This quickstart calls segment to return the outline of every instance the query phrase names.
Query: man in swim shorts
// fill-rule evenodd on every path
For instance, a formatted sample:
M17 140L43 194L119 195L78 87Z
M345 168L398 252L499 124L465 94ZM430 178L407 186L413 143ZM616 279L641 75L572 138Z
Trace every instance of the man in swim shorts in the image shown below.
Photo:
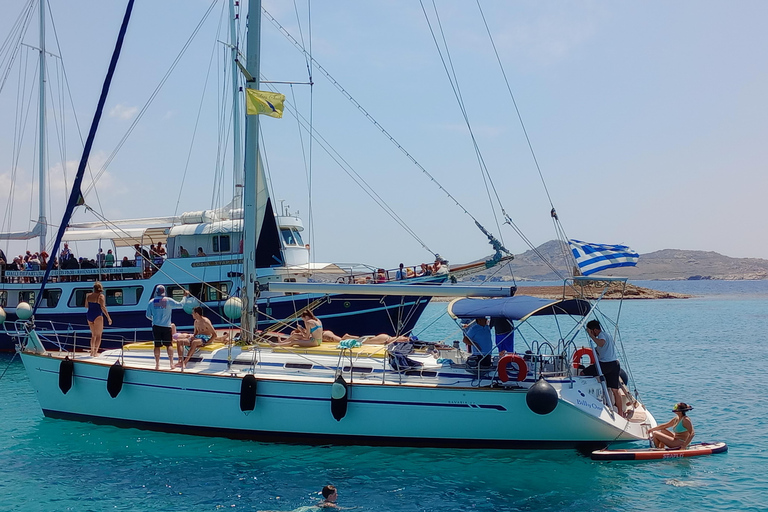
M215 341L217 335L210 320L204 316L202 307L198 306L193 309L192 315L194 319L194 331L191 338L187 339L178 338L176 342L180 365L183 370L197 349ZM183 346L189 346L188 354L184 357Z
M159 370L160 350L162 346L166 346L171 369L175 368L173 355L171 319L173 309L182 308L182 304L174 299L165 296L166 292L164 285L158 285L155 291L155 297L149 301L146 312L146 317L152 321L152 326L154 345L154 353L156 364L156 370ZM185 289L185 295L190 294Z
M586 329L589 336L595 344L597 356L601 369L606 381L606 386L610 391L613 396L614 404L617 408L620 415L624 417L623 401L619 390L620 370L620 366L614 340L610 334L602 330L598 320L592 320L587 323ZM597 369L595 365L591 365L583 371L582 375L593 376L597 376Z

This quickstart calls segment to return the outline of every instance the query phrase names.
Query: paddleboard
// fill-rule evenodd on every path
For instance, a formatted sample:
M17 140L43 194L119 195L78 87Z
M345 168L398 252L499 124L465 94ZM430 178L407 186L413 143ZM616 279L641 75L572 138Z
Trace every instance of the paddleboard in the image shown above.
M634 449L602 450L597 450L592 452L591 457L594 460L651 460L670 459L699 456L708 455L726 452L728 449L726 443L722 442L715 443L699 443L690 445L684 449L660 449L656 448Z

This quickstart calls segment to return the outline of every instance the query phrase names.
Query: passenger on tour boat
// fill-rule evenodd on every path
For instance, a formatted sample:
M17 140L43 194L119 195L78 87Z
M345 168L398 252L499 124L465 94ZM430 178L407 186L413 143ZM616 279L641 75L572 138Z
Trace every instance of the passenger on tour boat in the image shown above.
M188 251L182 246L180 246L179 249L179 257L184 258L186 258L190 256Z
M206 345L216 340L217 335L210 320L203 315L203 308L198 306L193 309L192 315L194 319L194 330L191 336L180 336L176 337L176 344L179 361L179 366L184 369L197 349ZM184 357L184 346L189 346L188 354ZM172 325L172 336L176 326Z
M198 247L198 251L196 255L198 257L206 257L206 255L202 248L203 247Z
M96 357L100 347L104 325L103 317L106 317L111 326L112 320L107 310L102 285L98 280L93 284L93 291L86 295L85 302L86 313L88 324L92 334L90 345L90 353L91 357Z
M398 272L397 270L395 279L398 280L404 280L408 277L407 273L404 268L404 264L400 262Z
M676 417L665 423L649 429L652 440L656 448L686 448L690 443L695 434L691 420L687 416L687 412L694 408L686 403L681 402L672 407Z

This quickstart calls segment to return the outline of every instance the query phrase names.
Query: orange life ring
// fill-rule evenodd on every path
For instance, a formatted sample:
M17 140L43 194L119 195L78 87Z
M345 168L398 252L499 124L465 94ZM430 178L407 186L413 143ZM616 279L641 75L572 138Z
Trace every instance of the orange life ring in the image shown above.
M516 363L518 367L517 381L524 381L528 372L526 361L520 355L514 354L508 354L499 359L497 367L498 375L501 381L505 382L509 381L509 377L507 373L507 365L511 363Z
M595 357L594 352L591 348L583 347L574 352L573 359L573 368L578 368L581 362L581 358L586 355L590 360L590 364L595 364Z

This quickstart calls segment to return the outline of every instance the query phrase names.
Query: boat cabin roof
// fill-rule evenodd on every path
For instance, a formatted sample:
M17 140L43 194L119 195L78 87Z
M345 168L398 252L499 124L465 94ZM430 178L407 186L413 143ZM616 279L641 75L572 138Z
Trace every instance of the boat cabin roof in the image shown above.
M112 240L116 247L132 247L136 244L144 245L155 244L159 242L166 243L169 235L169 227L134 228L122 228L118 227L113 229L68 229L63 238L63 242L67 242L101 240Z
M510 297L484 299L474 298L464 298L456 299L448 304L448 312L452 317L465 319L487 317L505 318L516 321L523 321L531 316L564 314L574 316L586 316L592 307L588 301L581 299L551 300L522 295Z

